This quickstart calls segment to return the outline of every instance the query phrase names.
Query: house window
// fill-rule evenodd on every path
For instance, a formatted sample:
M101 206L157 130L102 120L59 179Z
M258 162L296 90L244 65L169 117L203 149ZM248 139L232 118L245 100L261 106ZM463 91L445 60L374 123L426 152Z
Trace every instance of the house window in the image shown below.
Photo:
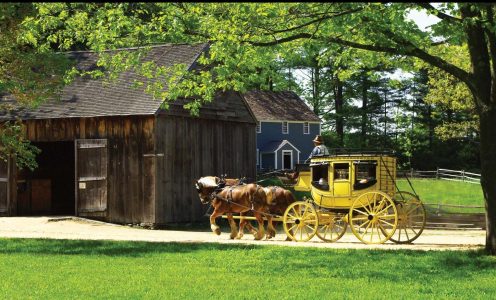
M303 134L310 134L309 122L304 122L303 125Z
M256 127L256 133L261 133L261 123L262 122L258 121Z
M288 134L289 130L288 129L288 122L282 122L282 134Z

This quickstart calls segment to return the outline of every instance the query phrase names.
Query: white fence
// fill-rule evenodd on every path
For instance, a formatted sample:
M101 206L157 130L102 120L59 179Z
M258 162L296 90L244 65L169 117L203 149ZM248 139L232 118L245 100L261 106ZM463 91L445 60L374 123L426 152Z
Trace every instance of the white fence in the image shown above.
M398 171L398 175L403 176L401 175L405 175L411 178L431 178L447 180L454 181L458 181L477 184L480 184L481 175L476 173L467 172L463 170L453 170L447 169L439 168L434 171L422 171L416 170L402 171Z

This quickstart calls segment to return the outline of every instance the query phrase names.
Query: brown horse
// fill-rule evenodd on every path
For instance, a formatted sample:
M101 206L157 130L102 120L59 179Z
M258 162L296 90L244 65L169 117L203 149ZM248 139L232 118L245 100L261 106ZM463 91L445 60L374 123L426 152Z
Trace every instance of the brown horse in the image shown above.
M278 186L269 186L263 188L267 198L269 204L268 209L270 214L275 215L283 216L288 206L292 203L296 201L294 196L290 191ZM271 217L270 220L268 218L267 234L266 238L269 239L275 236L276 232ZM248 222L246 226L248 230L252 231L253 229L252 225ZM285 240L292 240L288 238ZM240 227L241 229L241 222Z
M263 219L263 215L267 210L266 199L266 195L262 187L255 184L250 184L231 186L224 186L225 182L218 177L212 176L200 178L196 183L196 187L201 201L204 205L210 203L214 209L213 213L210 217L211 229L215 234L220 235L220 227L216 224L215 219L223 214L227 214L231 230L230 239L243 237L238 233L236 225L232 217L232 213L241 213L252 210L259 224L259 230L255 235L256 240L261 240L264 234Z

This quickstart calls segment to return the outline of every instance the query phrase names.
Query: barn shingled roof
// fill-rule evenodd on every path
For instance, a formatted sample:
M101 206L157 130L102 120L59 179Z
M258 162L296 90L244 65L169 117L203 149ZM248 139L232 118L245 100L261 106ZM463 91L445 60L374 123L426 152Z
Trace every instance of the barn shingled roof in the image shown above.
M297 121L320 122L319 118L305 103L298 95L290 91L285 91L279 92L254 90L243 94L243 96L258 121Z
M0 120L6 120L18 117L22 119L37 119L83 117L141 115L152 115L159 109L161 102L142 90L133 87L133 80L143 78L131 71L122 72L117 81L106 85L102 84L103 79L94 79L78 77L74 82L64 88L59 99L46 101L35 109L15 109L9 112L0 112ZM171 66L175 64L184 64L189 68L193 68L200 54L207 49L208 44L168 44L152 46L144 60L152 60L160 66ZM77 67L82 69L95 68L98 57L97 53L89 51L77 51L65 53L75 59ZM16 104L13 100L6 95L0 96L0 104ZM115 51L132 51L137 48L127 48L125 49L118 49Z

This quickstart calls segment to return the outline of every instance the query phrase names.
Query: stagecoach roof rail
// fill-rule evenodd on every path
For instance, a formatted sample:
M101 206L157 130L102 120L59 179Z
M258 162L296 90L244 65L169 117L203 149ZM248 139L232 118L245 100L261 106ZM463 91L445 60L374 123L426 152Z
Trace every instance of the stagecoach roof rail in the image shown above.
M393 156L395 155L395 151L391 149L379 149L369 150L358 148L332 148L328 150L330 154L326 156L313 156L316 157L322 157L345 156L368 156L372 155L381 156Z

